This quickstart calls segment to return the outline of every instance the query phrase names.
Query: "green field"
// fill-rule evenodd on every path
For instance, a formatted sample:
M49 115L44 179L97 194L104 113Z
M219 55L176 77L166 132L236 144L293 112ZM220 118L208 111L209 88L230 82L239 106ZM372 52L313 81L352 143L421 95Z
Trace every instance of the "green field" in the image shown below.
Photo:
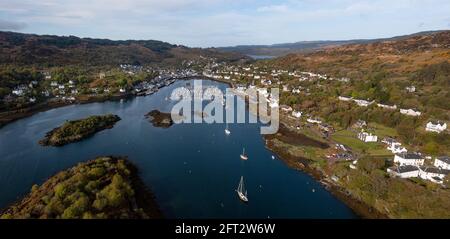
M387 155L391 155L391 152L386 149L381 143L366 143L362 141L357 138L356 133L349 130L343 130L337 132L331 136L332 139L338 143L342 144L349 147L355 152L361 154L367 154L372 156Z
M374 133L378 136L380 140L385 137L390 137L394 138L398 137L398 134L396 129L384 126L380 124L374 123L369 123L368 127L374 129Z

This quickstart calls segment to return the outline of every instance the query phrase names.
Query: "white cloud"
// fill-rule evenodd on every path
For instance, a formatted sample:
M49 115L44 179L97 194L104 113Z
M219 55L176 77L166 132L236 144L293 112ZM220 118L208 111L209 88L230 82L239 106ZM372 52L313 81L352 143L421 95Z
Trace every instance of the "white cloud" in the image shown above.
M84 36L120 39L128 38L155 39L194 46L207 46L249 44L261 44L323 39L338 39L368 37L378 37L401 34L425 29L419 23L426 23L426 28L448 28L448 12L450 12L450 2L446 0L327 0L326 2L317 0L289 0L272 2L268 0L105 0L16 0L14 1L0 1L0 18L20 25L8 24L18 30L24 29L29 32Z
M286 5L271 5L269 6L264 6L257 8L257 11L260 12L284 12L288 11L288 6Z

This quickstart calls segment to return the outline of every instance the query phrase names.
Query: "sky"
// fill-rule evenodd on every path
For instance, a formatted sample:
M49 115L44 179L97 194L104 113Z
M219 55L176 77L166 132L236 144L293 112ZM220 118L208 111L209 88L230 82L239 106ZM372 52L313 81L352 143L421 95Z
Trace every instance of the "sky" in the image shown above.
M395 36L430 30L450 30L450 0L105 0L0 0L0 30L39 34L72 35L83 37L117 39L154 39L194 47L210 47L282 43L317 40L369 39Z

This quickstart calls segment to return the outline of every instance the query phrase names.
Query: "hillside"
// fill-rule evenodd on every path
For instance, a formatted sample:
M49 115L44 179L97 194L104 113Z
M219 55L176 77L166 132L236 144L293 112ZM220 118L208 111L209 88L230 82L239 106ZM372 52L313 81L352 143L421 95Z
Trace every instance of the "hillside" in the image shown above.
M404 39L384 41L365 44L353 44L321 50L312 53L296 54L291 54L273 61L277 66L307 69L330 74L349 77L363 77L368 73L376 71L385 71L389 73L403 75L423 69L431 65L450 61L450 30L429 35L420 36L416 36Z
M324 79L317 81L300 81L296 77L282 76L284 85L305 89L305 93L299 94L288 92L283 93L280 101L284 104L293 105L304 112L323 118L328 122L336 123L345 130L359 120L380 124L397 133L391 136L397 137L404 143L411 146L411 149L433 155L447 155L450 151L450 141L447 133L435 134L425 131L425 125L431 121L449 122L450 118L450 64L450 30L425 36L415 36L408 38L364 44L352 44L318 51L313 53L293 54L280 58L258 62L259 67L265 66L271 69L281 69L311 72L327 75ZM339 100L338 96L343 96L398 107L397 110L382 109L375 104L366 107L357 107L353 104ZM413 109L421 112L419 117L408 116L401 113L398 109Z
M47 66L76 65L83 65L96 66L126 64L156 64L154 63L174 64L185 60L198 59L202 57L210 57L228 61L235 61L244 58L240 53L225 53L212 49L208 49L190 48L159 41L151 40L126 40L116 41L104 39L81 38L73 36L58 36L26 34L10 32L0 32L0 64L42 65Z
M426 36L440 31L428 31L426 32L421 32L409 35L399 36L390 38L370 39L339 40L317 41L303 41L292 43L285 43L269 45L243 45L228 47L224 47L218 48L225 52L237 52L248 55L255 55L278 56L282 56L293 53L305 53L323 49L335 47L352 44L363 44L379 42L384 41L391 41L405 39L416 36Z

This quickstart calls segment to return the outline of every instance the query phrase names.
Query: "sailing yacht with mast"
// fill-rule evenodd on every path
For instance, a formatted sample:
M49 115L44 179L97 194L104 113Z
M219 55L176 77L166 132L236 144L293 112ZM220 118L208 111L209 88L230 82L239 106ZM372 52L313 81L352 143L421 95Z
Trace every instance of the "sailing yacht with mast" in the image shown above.
M230 130L228 128L228 124L226 125L225 134L227 135L231 134Z
M248 202L247 191L245 189L244 185L244 181L243 176L241 176L241 180L240 181L237 189L236 190L237 193L241 201L242 200L244 202Z
M243 148L243 152L240 156L241 159L244 160L248 160L248 157L245 152L245 148Z

